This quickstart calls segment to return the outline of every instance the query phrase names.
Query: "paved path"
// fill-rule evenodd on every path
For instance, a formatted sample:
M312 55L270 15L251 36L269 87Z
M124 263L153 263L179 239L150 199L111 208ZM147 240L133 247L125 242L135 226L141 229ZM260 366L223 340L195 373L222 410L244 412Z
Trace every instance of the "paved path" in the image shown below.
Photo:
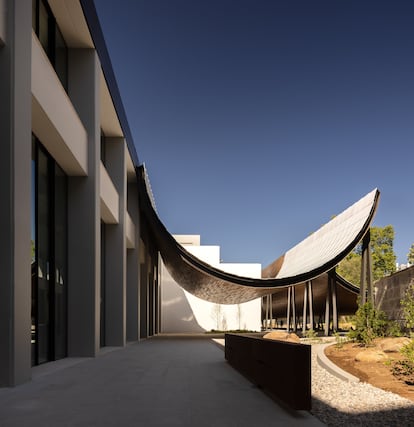
M34 378L32 382L10 389L0 389L0 427L65 427L146 426L233 427L278 426L322 426L321 422L305 411L291 411L277 404L254 386L225 362L223 351L210 339L163 339L157 338L130 345L125 348L108 351L93 359L66 359L44 365L34 369Z

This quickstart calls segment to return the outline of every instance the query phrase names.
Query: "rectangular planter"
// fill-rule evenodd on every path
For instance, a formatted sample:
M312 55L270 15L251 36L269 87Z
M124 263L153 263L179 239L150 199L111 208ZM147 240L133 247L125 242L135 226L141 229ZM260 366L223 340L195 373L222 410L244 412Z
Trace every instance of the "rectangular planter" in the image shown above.
M298 410L311 410L311 346L295 343L272 340L247 335L225 334L225 357L229 364L256 385L261 388L273 398L282 401L292 408Z

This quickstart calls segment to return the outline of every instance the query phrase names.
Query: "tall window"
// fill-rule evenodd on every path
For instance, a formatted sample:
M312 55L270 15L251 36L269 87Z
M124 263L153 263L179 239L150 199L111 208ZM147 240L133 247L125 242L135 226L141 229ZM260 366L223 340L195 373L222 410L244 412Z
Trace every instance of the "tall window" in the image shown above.
M67 90L67 78L68 50L65 41L48 4L46 0L32 0L32 26L41 43L65 90Z
M66 308L67 300L67 181L66 176L62 170L36 139L33 135L32 137L32 281L32 364L34 365L65 357L67 353L67 312Z

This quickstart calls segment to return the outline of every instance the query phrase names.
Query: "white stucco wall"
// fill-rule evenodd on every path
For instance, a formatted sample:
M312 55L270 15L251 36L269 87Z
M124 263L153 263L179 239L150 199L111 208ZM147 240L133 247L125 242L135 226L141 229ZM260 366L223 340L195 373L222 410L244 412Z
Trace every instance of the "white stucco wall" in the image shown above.
M261 298L243 304L227 305L221 305L208 302L194 296L182 289L172 278L162 263L161 268L161 332L170 333L198 332L214 330L228 330L245 329L259 331L261 327ZM204 261L227 272L233 273L242 276L259 278L261 274L261 264L253 263L220 263L220 246L208 246L184 245L187 250ZM186 241L181 239L186 236L179 236L178 241Z

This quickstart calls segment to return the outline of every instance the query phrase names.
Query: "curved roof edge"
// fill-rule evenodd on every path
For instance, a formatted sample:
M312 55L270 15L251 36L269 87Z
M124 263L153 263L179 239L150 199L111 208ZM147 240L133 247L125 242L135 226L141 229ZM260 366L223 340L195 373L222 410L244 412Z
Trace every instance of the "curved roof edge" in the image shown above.
M294 274L277 277L255 278L244 277L225 272L204 262L190 253L173 238L159 218L152 203L152 198L147 190L150 188L144 164L136 169L141 207L162 258L169 272L176 282L184 289L198 297L211 302L225 304L235 304L249 301L268 294L276 288L281 288L302 283L312 279L330 270L352 251L368 230L372 221L379 199L379 191L375 189L313 234L313 239L306 238L303 242L309 242L304 245L300 243L286 253L284 263L290 259L288 267ZM291 254L299 251L301 257L306 256L307 248L322 247L338 240L338 230L346 231L347 235L342 245L335 245L332 258L324 258L320 264L314 264L309 271L303 271L301 265L294 271L295 259ZM362 206L363 214L358 216L357 227L354 223L352 213L360 212ZM339 217L345 221L346 226L341 228ZM348 235L351 228L352 236Z

